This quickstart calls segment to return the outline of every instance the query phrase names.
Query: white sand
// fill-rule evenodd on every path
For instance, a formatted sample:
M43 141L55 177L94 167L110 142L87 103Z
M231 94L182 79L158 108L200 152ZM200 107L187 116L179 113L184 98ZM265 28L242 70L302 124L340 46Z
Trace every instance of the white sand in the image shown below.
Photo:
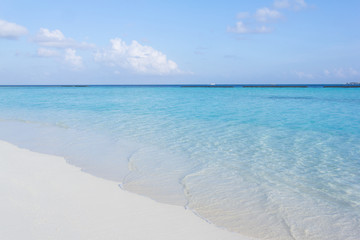
M95 239L107 240L118 239L124 240L129 239L167 240L180 239L210 240L215 239L223 240L230 239L249 239L216 227L196 216L190 211L180 207L158 203L150 199L121 190L115 182L102 179L83 172L78 168L67 164L63 158L37 153L22 149L0 140L0 239L5 240L24 239L28 240L33 239L39 240L46 239L74 239L79 240L84 239L88 240Z

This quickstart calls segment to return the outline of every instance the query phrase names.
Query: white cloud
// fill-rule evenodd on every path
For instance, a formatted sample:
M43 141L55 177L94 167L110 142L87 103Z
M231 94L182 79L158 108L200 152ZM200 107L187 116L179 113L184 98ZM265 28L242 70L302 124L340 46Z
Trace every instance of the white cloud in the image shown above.
M228 27L228 31L231 32L243 34L251 32L249 30L242 21L240 21L236 23L235 27Z
M76 49L89 49L95 47L95 45L84 42L78 42L70 38L65 37L61 31L57 29L52 31L48 29L41 28L33 40L36 43L41 46L37 51L37 55L40 57L44 57L55 58L60 61L69 65L74 69L77 70L81 69L83 66L83 60L81 56L76 55Z
M8 22L0 19L0 38L4 38L15 39L23 35L26 35L28 32L26 28L15 23Z
M275 20L283 18L283 14L280 10L272 9L268 7L264 7L256 10L255 14L251 14L248 12L239 12L236 17L242 21L238 21L234 27L227 27L227 31L240 34L263 33L267 33L272 32L272 28L269 27L270 23ZM282 9L286 9L299 10L308 7L308 4L303 0L275 0L273 4L273 8ZM251 24L251 27L248 26Z
M347 78L360 76L360 72L358 70L351 68L334 68L336 69L328 70L329 69L324 70L324 74L326 77L341 78Z
M56 50L45 48L39 48L37 51L37 55L41 57L56 57L60 55L60 53Z
M52 31L48 29L42 28L41 27L39 31L33 40L38 44L41 46L45 47L66 48L91 48L96 47L92 44L91 44L84 42L78 42L70 38L66 38L63 33L59 30L57 29Z
M306 0L275 0L274 5L275 8L283 9L287 9L300 10L308 7L308 4L304 1Z
M271 29L265 26L261 26L253 29L246 26L242 21L238 21L235 26L236 27L229 27L228 26L227 31L230 32L241 34L260 33L268 33L272 31Z
M282 17L282 15L279 11L270 9L266 7L258 9L252 16L250 13L246 12L241 12L237 14L237 18L240 19L244 19L242 20L237 22L234 27L229 27L228 26L227 31L239 34L247 34L264 33L268 33L272 32L272 29L266 25L269 21L277 19ZM249 24L253 23L252 24L249 28ZM255 20L255 25L254 23Z
M275 10L271 10L271 9L265 7L265 8L258 9L255 14L255 17L257 21L262 22L266 22L270 20L277 19L281 17L282 17L281 13Z
M76 54L76 50L68 48L68 49L65 50L65 61L71 65L74 69L79 69L83 67L82 57L77 55Z
M125 69L129 69L133 71L138 73L153 74L157 74L159 75L175 73L181 73L176 63L170 60L168 60L166 55L161 52L156 50L149 46L142 45L136 41L132 41L131 45L127 45L124 41L119 38L109 40L111 43L111 48L99 51L95 54L95 60L101 62L105 62L111 66L118 67Z

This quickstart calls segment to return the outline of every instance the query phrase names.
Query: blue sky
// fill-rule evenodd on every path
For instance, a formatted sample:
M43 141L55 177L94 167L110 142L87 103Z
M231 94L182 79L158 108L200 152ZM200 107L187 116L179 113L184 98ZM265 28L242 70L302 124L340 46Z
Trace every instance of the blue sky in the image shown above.
M0 8L0 84L157 84L222 83L344 83L352 81L360 81L360 1L281 0L263 1L139 1L70 1L12 1L1 1Z

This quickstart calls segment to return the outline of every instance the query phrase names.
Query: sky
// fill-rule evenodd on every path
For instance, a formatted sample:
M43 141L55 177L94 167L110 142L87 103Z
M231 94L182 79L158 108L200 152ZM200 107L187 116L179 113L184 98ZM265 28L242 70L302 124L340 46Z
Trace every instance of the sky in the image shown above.
M106 0L100 1L42 1L0 0L0 85L33 84L169 84L302 84L315 83L326 84L343 83L355 81L360 82L360 1L317 0L209 1L198 0L168 1L153 0L113 1Z

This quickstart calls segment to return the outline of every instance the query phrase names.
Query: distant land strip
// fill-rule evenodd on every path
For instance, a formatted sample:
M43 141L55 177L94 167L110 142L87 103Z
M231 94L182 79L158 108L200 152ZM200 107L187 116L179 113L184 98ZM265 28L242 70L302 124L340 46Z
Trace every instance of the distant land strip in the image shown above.
M70 87L68 88L74 87L78 87L82 88L87 87L170 87L193 88L360 88L360 84L222 84L217 85L211 84L196 84L190 85L172 84L162 85L158 84L158 85L153 84L139 85L113 85L107 84L109 85L103 85L96 84L92 85L0 85L0 87Z
M360 88L360 86L358 85L346 85L342 86L322 86L325 88Z
M203 88L233 88L236 86L229 85L231 86L227 85L185 85L180 87L191 88L200 88L198 87Z
M245 85L241 87L248 88L306 88L309 86L299 85L285 85L287 86L281 85L259 85L253 86Z

